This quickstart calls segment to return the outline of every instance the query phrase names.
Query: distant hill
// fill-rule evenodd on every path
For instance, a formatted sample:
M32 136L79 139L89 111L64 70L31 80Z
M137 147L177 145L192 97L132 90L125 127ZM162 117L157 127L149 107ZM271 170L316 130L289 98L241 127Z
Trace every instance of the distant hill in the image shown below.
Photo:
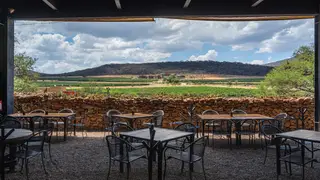
M203 74L217 74L232 75L255 76L263 76L267 74L272 68L267 66L247 64L236 62L228 62L206 61L183 61L179 62L161 62L153 63L131 64L108 64L97 67L71 72L60 74L40 74L40 76L87 76L110 75L123 75L128 74L137 75L150 74L173 73L180 73Z
M282 60L269 63L265 64L265 66L276 67L280 65L284 62L294 60L291 58L286 59Z

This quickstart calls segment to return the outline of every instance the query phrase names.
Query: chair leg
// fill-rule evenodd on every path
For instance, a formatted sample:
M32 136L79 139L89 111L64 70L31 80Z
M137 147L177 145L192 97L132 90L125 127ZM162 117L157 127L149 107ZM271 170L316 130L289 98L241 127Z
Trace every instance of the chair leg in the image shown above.
M44 153L42 151L41 156L42 164L45 174L47 174L46 167L45 169L44 157Z
M20 171L22 174L23 168L25 161L24 159L21 159L21 164Z
M166 157L164 158L165 162L164 169L163 180L165 180L166 173L167 165L167 161Z
M107 180L109 179L109 177L111 169L111 159L109 159L108 167Z
M127 165L127 180L129 179L130 170L131 166L129 162Z
M265 148L265 155L263 164L267 163L266 162L268 152L268 148L266 146Z
M202 159L202 167L204 178L206 180L206 175L204 165L204 159Z
M189 171L189 179L192 180L192 171ZM193 165L191 164L193 163L189 163L189 166Z
M184 162L182 160L181 171L181 175L183 172L184 166Z
M29 170L28 163L28 159L25 159L25 168L27 180L29 180Z
M52 158L51 149L51 143L48 143L48 149L50 161L53 162Z
M304 166L306 165L303 165L302 170L302 179L304 180L305 174L305 167Z

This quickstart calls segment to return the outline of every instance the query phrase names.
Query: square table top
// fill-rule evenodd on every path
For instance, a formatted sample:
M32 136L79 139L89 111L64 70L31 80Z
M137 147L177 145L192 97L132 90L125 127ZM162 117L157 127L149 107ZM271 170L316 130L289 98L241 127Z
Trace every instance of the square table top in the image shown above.
M313 142L319 142L320 144L320 132L309 130L295 130L293 131L287 132L276 134L277 137L288 138L293 138L295 139L308 141Z
M64 118L75 115L75 113L50 113L46 114L40 113L27 113L24 115L21 113L15 113L13 114L9 114L8 116L19 118L31 118L36 116L40 116L46 118Z
M170 129L160 128L154 128L155 132L156 131L155 135L154 140L155 141L165 142L181 138L190 136L194 134L195 133L189 132L179 131ZM145 128L147 129L143 129L132 131L126 132L122 132L119 134L127 137L131 137L143 140L149 141L150 139L150 132L149 128Z
M130 114L132 113L129 113L125 114L116 114L111 116L116 117L130 119L134 119L143 118L147 118L154 117L154 115L152 114L138 113L134 113L134 115Z
M270 120L274 119L274 118L259 114L235 114L232 116L229 114L211 114L201 115L199 113L198 117L203 120Z

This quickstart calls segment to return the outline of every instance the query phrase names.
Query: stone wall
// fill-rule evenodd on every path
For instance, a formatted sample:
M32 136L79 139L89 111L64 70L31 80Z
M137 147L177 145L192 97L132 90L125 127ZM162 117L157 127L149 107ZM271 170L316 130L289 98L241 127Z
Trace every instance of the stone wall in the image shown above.
M46 94L48 95L26 95L28 96L15 95L15 106L17 107L22 106L25 112L28 112L34 109L44 109L50 112L56 112L64 108L69 108L74 110L78 115L86 109L88 109L88 119L86 123L87 127L97 130L103 128L103 114L110 109L117 109L124 113L129 113L132 109L136 112L150 113L161 108L165 112L164 121L164 126L168 126L170 122L180 120L181 118L180 112L186 116L187 116L187 109L190 104L195 103L196 107L196 113L200 113L207 109L213 109L221 113L229 113L232 108L240 108L249 113L257 113L269 116L274 116L281 112L285 112L297 119L299 114L297 109L300 107L309 107L305 117L306 121L305 125L307 129L313 129L314 123L314 103L312 98L293 98L289 99L271 98L266 98L262 99L256 98L219 98L185 99L172 99L168 98L156 99L147 99L137 98L133 99L117 98L93 98L73 97L73 98ZM296 126L296 120L289 120L285 122L285 127L289 129L294 129ZM301 127L301 122L298 123Z

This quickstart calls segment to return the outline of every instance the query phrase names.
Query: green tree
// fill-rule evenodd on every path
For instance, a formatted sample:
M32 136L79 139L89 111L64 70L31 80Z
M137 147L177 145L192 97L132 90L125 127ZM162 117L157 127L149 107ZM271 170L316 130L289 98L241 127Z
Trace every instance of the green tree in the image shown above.
M33 71L33 67L37 60L37 59L31 57L24 54L16 54L14 58L14 76L15 74L14 81L14 88L15 92L33 92L37 90L37 86L36 86L35 82L38 77L38 74Z
M165 82L169 84L180 84L180 79L175 75L171 75L164 79Z
M284 62L279 66L274 68L271 72L267 74L265 79L260 85L260 89L264 95L271 96L269 95L276 96L312 96L314 93L314 45L308 46L302 46L293 53L293 60L288 61Z

